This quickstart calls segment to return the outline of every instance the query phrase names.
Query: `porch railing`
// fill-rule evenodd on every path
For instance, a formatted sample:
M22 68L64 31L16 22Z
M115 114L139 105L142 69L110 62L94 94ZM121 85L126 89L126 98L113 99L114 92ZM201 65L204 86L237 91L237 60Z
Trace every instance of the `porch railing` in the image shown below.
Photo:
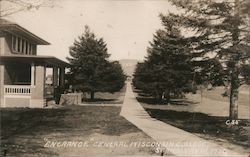
M5 94L9 94L14 95L14 94L29 95L31 92L31 90L29 85L4 85L4 88Z

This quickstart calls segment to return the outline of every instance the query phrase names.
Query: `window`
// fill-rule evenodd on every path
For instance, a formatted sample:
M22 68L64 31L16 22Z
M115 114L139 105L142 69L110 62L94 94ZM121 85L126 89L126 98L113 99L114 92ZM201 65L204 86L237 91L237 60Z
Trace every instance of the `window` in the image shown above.
M33 46L36 46L32 44L25 39L15 35L12 35L12 50L14 53L18 53L22 54L31 55L33 54Z
M16 85L30 85L31 83L31 68L30 64L24 63L20 64L16 63L10 63L5 66L5 67L8 74L8 77L6 81L8 81L9 84Z
M12 48L15 52L16 50L17 52L16 47L15 45L17 44L16 41L16 36L13 36L12 39Z
M25 54L28 54L29 50L29 44L30 43L26 42L26 47Z
M18 52L21 52L21 40L18 36L17 38L17 44L18 42L17 47L18 48L16 48Z
M32 50L33 52L32 48L32 44L29 43L29 49L27 54L33 55L32 54Z

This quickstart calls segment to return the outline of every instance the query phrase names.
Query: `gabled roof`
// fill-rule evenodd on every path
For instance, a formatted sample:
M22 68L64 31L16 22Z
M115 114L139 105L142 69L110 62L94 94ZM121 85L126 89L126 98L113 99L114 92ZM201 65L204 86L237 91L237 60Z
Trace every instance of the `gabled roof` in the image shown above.
M50 43L39 37L32 33L26 29L22 27L16 23L10 21L5 19L0 18L0 31L5 31L10 33L19 34L29 38L31 40L36 44L39 45L49 45Z

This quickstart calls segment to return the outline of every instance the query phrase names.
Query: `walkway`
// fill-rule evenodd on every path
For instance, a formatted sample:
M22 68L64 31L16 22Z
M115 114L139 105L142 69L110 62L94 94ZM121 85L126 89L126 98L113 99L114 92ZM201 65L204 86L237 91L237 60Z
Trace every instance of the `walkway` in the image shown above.
M190 133L172 126L160 121L150 117L148 114L135 98L134 94L132 90L131 84L128 83L125 97L121 112L120 114L125 118L147 134L155 140L163 145L166 149L166 154L169 154L169 152L177 156L235 156L248 156L246 155L241 155L237 153L230 150L226 149L219 145L209 142Z

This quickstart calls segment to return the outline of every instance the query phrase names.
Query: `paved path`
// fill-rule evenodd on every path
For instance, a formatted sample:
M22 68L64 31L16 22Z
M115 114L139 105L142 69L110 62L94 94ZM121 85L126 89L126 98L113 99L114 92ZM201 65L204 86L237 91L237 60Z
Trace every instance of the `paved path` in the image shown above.
M120 114L144 132L155 140L160 143L166 148L165 152L169 152L177 156L235 156L248 156L246 155L241 155L237 153L230 150L224 148L214 143L209 142L190 133L172 126L160 121L150 117L144 109L137 101L132 90L130 82L128 83L125 97L121 112Z

